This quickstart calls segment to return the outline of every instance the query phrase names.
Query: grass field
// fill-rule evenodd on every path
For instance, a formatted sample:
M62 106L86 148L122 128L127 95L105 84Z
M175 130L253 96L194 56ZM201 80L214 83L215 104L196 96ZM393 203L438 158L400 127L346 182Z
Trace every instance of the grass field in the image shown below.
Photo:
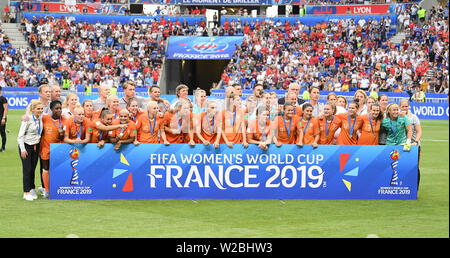
M81 238L94 237L104 237L201 238L205 237L234 238L364 238L373 233L381 238L449 238L449 121L421 120L424 133L420 166L421 170L421 180L418 200L408 201L373 200L286 200L284 203L278 200L200 200L196 203L190 200L72 200L68 201L40 199L30 202L23 200L21 166L16 139L19 127L19 120L24 111L10 110L7 127L9 131L6 153L0 153L0 238L32 238L36 237L53 238L65 237L70 234L74 234ZM36 185L41 186L37 171Z

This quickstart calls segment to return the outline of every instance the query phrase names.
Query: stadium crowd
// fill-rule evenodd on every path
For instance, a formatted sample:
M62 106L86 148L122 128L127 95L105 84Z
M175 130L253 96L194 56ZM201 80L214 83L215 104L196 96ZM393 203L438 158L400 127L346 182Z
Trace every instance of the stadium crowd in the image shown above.
M401 44L391 44L392 28L389 16L380 20L341 20L337 23L323 23L310 27L298 22L294 24L285 23L272 19L243 24L240 20L225 21L223 25L212 30L212 35L244 35L244 41L223 73L221 79L226 86L238 81L246 89L251 89L255 83L262 83L267 89L285 89L292 82L298 82L304 90L313 85L323 90L344 91L352 90L408 92L412 95L419 87L425 93L448 93L448 7L440 7L430 9L423 21L409 8L400 13L396 30L403 31L408 35ZM15 49L3 38L0 73L4 79L0 82L1 86L37 86L43 83L55 81L65 88L80 86L88 88L104 84L117 88L126 80L135 80L137 87L157 85L167 37L171 35L208 35L205 20L191 26L175 17L151 21L147 23L121 24L96 24L78 23L65 19L54 19L50 17L45 19L22 19L21 23L26 37L34 52Z
M297 82L303 87L318 86L321 90L346 91L360 89L370 91L415 92L418 85L424 92L439 93L448 93L448 9L441 6L431 10L423 21L411 16L411 8L404 10L401 14L399 29L405 32L407 36L400 44L391 43L391 22L389 18L363 20L343 19L336 23L331 22L318 24L312 27L306 26L297 20L296 24L283 23L275 18L268 20L258 20L251 24L237 20L226 21L221 29L226 33L244 33L244 43L238 48L232 60L224 70L222 77L224 85L230 85L236 82L241 83L245 89L251 89L257 82L269 89L286 89L291 82Z

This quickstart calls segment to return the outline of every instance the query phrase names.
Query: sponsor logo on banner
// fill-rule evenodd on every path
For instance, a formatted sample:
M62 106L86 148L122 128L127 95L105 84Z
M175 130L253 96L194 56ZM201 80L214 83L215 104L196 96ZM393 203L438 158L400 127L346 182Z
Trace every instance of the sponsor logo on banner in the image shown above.
M381 187L378 190L378 194L383 195L407 195L411 193L411 190L409 186L402 186L403 182L399 180L399 173L400 173L399 169L400 151L398 150L392 150L389 155L391 162L392 175L391 177L389 186Z
M38 99L39 97L39 95L23 95L6 93L2 95L7 98L8 104L8 109L23 109L27 107L33 98L34 99Z
M350 168L348 172L345 173L342 179L342 181L348 190L350 192L351 192L352 182L351 184L351 179L358 176L359 168L360 167L353 167L355 168ZM349 159L350 155L351 154L340 154L339 160L340 168L340 172L342 173ZM359 158L355 158L355 162L359 162Z
M448 104L444 105L440 104L424 103L411 103L410 106L411 112L419 117L417 118L430 119L444 119L448 120L449 118L449 108Z
M167 146L160 144L123 145L119 151L115 151L113 144L105 144L101 149L95 144L74 147L69 144L51 144L50 159L51 178L50 183L50 199L239 199L417 199L417 146L413 146L410 152L394 151L393 146L320 146L314 150L311 146L296 147L296 145L270 146L268 151L262 151L254 144L245 149L240 144L229 148L225 145L220 145L218 150L209 146L197 145L193 148L186 144L174 144Z

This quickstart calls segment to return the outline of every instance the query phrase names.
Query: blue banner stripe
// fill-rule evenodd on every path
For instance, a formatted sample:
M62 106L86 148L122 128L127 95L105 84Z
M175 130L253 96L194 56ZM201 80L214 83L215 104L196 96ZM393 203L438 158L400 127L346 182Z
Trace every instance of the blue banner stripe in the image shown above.
M262 151L255 145L251 145L246 149L241 145L234 145L232 149L222 144L217 150L210 146L197 145L193 147L186 144L173 144L169 146L158 144L124 145L116 152L110 143L99 149L94 143L79 147L78 167L79 185L71 185L72 168L70 152L74 146L67 144L51 144L51 174L50 199L172 199L176 198L189 199L368 199L417 199L417 164L418 158L417 147L413 146L410 152L404 152L401 146L326 146L322 145L314 149L308 144L301 148L295 145L285 145L278 147L271 145L267 151ZM391 185L393 172L391 153L396 149L398 161L395 185ZM114 170L120 170L120 175L114 176Z

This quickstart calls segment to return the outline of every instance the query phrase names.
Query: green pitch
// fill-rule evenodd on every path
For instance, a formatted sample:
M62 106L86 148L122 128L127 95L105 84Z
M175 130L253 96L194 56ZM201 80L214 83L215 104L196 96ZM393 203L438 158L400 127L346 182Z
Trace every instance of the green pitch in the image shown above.
M0 154L0 237L34 237L57 238L75 235L81 238L90 237L141 237L174 238L184 237L193 238L210 237L289 238L363 238L369 235L375 235L381 238L449 238L449 121L422 120L423 140L420 166L421 170L421 179L418 200L408 201L366 200L197 200L197 202L190 200L72 200L71 201L40 199L31 202L23 200L21 166L16 139L23 110L10 110L7 123L8 137L6 152ZM36 171L36 186L40 186L39 171Z

